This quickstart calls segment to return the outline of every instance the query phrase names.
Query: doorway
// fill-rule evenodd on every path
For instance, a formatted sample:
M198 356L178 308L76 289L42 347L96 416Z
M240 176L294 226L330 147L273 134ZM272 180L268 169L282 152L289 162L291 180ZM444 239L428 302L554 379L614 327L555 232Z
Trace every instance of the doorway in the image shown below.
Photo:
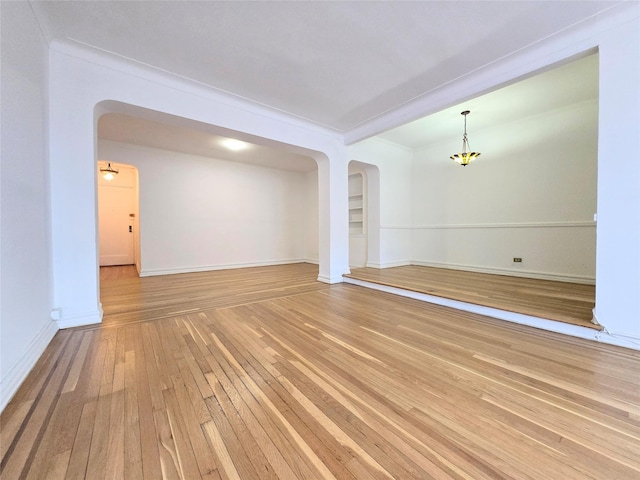
M139 259L138 210L138 173L136 168L130 165L111 163L104 161L98 161L98 214L99 236L99 266L136 265L138 272L140 263ZM108 164L117 172L109 181L101 172Z
M377 166L354 160L350 160L348 169L349 221L349 266L355 268L368 267L381 268L380 237L380 172Z

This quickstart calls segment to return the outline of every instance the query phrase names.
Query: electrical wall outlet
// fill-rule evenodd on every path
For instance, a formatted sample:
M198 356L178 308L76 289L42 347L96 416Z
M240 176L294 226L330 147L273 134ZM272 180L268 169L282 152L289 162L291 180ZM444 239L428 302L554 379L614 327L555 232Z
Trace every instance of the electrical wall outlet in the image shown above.
M514 257L513 260L514 263L522 263L522 258L518 257Z

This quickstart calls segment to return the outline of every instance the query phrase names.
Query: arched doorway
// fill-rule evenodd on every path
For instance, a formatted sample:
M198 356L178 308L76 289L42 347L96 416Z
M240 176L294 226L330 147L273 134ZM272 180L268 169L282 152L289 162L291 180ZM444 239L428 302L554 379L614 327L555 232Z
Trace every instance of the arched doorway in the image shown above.
M380 263L380 187L379 170L377 166L353 160L348 164L349 184L349 265L354 268L369 266L378 267Z

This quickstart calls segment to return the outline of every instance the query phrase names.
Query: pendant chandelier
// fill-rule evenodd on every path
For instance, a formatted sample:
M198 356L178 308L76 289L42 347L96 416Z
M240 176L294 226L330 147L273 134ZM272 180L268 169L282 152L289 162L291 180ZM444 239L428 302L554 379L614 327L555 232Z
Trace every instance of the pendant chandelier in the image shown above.
M470 112L468 109L460 113L464 116L464 132L463 137L462 152L454 154L450 158L462 166L466 166L473 161L477 157L481 154L477 152L472 152L470 148L467 136L466 125L467 116Z
M109 162L107 166L108 167L102 167L101 166L100 171L103 176L104 180L111 181L119 172L119 171L113 168Z

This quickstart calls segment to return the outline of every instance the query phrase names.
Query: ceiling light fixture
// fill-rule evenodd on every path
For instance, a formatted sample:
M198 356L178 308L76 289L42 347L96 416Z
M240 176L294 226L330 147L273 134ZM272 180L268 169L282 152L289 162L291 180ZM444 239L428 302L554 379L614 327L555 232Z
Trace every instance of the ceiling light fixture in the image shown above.
M240 151L248 148L250 146L247 143L239 140L228 138L221 141L221 144L228 149L232 151Z
M466 166L473 161L477 157L481 154L477 152L472 152L470 148L467 136L466 126L466 122L467 116L470 112L468 109L460 113L464 116L464 129L462 151L461 153L457 153L451 156L450 158L462 166Z
M101 166L100 171L103 176L104 180L111 181L119 172L119 171L111 167L110 161L107 166L108 167L102 167Z

